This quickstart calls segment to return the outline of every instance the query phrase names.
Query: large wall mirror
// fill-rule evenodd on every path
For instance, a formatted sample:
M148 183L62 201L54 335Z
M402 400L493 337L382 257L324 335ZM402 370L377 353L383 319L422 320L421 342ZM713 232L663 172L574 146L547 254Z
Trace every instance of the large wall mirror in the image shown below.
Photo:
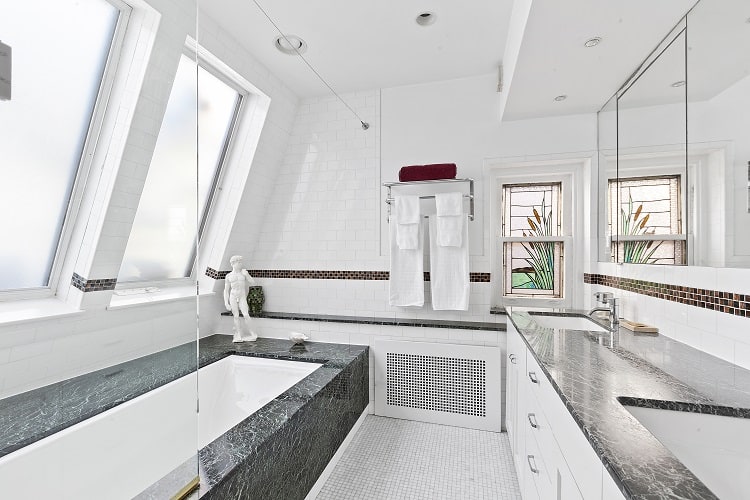
M748 172L750 148L750 60L746 56L750 43L750 6L740 0L719 1L701 0L645 60L642 65L599 111L599 260L604 262L725 267L750 267L750 234L742 228L750 227Z

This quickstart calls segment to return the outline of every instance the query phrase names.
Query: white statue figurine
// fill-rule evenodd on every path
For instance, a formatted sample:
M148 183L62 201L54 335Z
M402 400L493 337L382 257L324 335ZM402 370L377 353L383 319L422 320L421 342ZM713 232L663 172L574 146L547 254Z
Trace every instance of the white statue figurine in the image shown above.
M227 274L225 278L224 300L226 309L232 311L234 319L233 342L256 341L257 335L252 331L247 298L250 286L255 284L255 282L246 269L241 268L242 262L242 256L233 256L229 259L233 270ZM248 338L243 338L240 321L239 310L244 316L246 325L250 335Z

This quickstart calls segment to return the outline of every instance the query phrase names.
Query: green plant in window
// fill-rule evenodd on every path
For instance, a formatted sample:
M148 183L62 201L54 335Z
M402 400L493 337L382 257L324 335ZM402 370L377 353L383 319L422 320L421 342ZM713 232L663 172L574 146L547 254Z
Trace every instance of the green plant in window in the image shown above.
M629 195L628 210L621 208L622 228L621 235L632 236L653 235L655 232L654 228L648 228L647 226L650 214L643 215L643 204L641 204L633 211L633 204L632 196ZM662 241L648 240L643 241L626 241L622 242L623 250L623 262L628 263L655 263L660 259L652 257L662 243Z
M523 247L530 256L523 259L529 264L528 268L515 270L518 278L514 279L514 287L523 288L531 288L543 290L552 290L554 286L554 242L521 242ZM545 215L541 215L537 209L533 206L534 219L528 217L529 230L523 232L524 237L533 237L552 236L552 211ZM540 209L544 213L545 202L543 197ZM523 276L528 279L521 284Z

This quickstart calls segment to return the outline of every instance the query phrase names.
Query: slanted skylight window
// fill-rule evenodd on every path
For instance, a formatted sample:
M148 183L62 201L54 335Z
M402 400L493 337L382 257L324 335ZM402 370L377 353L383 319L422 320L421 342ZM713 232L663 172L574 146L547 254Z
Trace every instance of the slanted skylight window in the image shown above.
M196 64L186 56L182 55L165 114L118 278L118 282L153 281L188 277L191 273L195 258L196 235L200 230L198 220L204 221L226 153L231 132L242 98L240 93L203 67L198 67L198 111L196 116ZM196 173L196 118L199 124L198 137L200 155Z
M83 168L96 135L89 132L120 11L105 0L25 0L4 3L0 16L0 38L13 48L12 100L0 102L0 234L0 290L42 288L50 286L56 263L60 261L60 242L70 215L71 198L77 178L86 175Z

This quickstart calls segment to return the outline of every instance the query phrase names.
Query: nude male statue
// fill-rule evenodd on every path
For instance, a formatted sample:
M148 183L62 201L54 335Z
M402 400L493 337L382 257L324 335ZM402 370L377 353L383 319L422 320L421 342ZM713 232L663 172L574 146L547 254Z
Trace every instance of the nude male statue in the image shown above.
M256 341L257 335L252 331L247 298L249 287L256 283L246 270L241 268L242 262L242 257L237 255L230 258L230 263L232 267L232 271L227 274L225 278L224 300L226 309L232 311L234 319L233 342ZM250 335L248 338L243 338L239 314L240 310L245 318L245 323Z

